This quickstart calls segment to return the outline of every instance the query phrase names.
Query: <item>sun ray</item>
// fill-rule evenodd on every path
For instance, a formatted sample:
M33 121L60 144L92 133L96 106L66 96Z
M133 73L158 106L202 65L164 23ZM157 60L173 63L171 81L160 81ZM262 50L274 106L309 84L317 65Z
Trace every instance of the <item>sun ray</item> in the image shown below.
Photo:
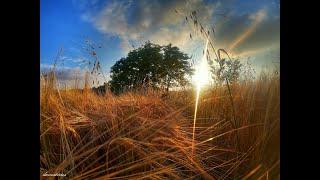
M257 13L257 15L255 19L249 28L248 28L239 36L234 40L236 41L233 41L229 47L229 50L232 50L233 49L242 42L254 32L254 31L262 21L264 18L265 17L265 13L261 12L263 13L258 12L260 13Z
M192 156L194 153L194 142L195 134L196 122L197 114L198 104L201 88L210 81L209 68L207 62L207 57L208 40L207 38L206 45L204 51L204 53L200 63L196 69L196 71L194 77L193 77L195 81L196 85L196 96L195 107L193 125L193 132L192 149Z

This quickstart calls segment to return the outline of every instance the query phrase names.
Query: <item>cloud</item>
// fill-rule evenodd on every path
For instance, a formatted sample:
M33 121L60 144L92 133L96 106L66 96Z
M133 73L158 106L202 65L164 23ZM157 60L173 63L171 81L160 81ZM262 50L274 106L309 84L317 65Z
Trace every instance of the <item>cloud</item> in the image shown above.
M132 46L130 45L140 45L148 40L163 45L171 43L185 49L191 46L192 42L189 42L189 34L191 30L184 22L184 16L181 12L189 12L193 9L199 9L199 17L204 21L210 21L216 4L205 4L200 0L192 0L188 1L180 0L155 0L153 1L141 0L139 1L113 1L109 3L97 13L95 13L88 11L83 15L86 20L91 22L100 32L113 36L118 36L121 40L121 48L125 51L131 50ZM174 11L177 10L178 14Z
M66 63L70 63L70 62L79 66L81 66L87 64L87 60L86 62L85 58L78 56L67 56L63 55L65 56L61 56L59 60L60 60L57 65L60 66L61 66L65 63L68 62ZM43 64L43 66L50 66L52 65L47 65Z
M220 48L224 48L232 53L236 55L242 54L248 52L257 52L262 49L268 48L280 45L280 21L279 16L274 16L266 9L261 9L256 12L249 14L249 13L239 16L231 16L226 21L223 26L219 27L217 32L216 41Z
M90 23L101 32L107 35L119 37L121 41L120 46L124 54L131 50L133 44L136 48L148 40L161 45L165 45L171 43L191 55L197 47L204 46L205 40L194 34L194 30L189 25L185 23L185 15L196 9L198 16L205 29L210 29L213 25L215 29L215 35L213 41L216 48L223 48L230 52L233 56L253 56L260 53L265 54L266 49L275 48L279 48L280 40L280 22L279 9L274 6L271 2L258 7L249 9L240 13L229 7L236 7L235 1L230 0L220 1L190 0L159 0L147 1L149 0L125 1L121 0L117 1L116 0L105 3L100 3L101 6L97 12L97 8L89 8L93 5L89 5L84 13L82 18ZM220 16L221 12L225 12L226 17ZM189 37L191 32L193 36L193 41ZM200 56L202 51L200 48L199 52Z
M86 71L80 68L81 67L77 67L71 68L73 67L68 67L56 66L55 75L57 82L58 87L74 87L76 82L77 83L78 87L83 87L84 83L84 79ZM53 70L53 65L49 64L41 64L40 67L40 71L42 76L46 76L46 74Z
M86 71L83 69L79 67L72 67L56 66L55 69L56 76L58 80L74 80L80 76L82 76L84 77ZM41 64L40 66L40 70L42 74L45 74L52 70L54 66L51 64Z
M256 30L258 26L264 19L266 15L266 13L264 9L261 10L254 14L250 14L249 18L252 22L250 26L239 36L233 41L229 47L230 50L234 49L238 44L242 42L248 37Z
M55 71L55 76L58 84L56 84L60 87L64 88L65 86L68 87L75 88L77 85L77 88L83 88L84 86L85 77L87 72L91 72L86 69L84 69L78 66L76 67L72 67L56 66ZM98 76L93 76L89 74L89 85L92 86L97 86L102 85L105 81L104 77L100 75ZM44 76L53 69L53 65L51 64L40 64L40 71L42 76ZM110 74L105 75L107 81L110 75Z

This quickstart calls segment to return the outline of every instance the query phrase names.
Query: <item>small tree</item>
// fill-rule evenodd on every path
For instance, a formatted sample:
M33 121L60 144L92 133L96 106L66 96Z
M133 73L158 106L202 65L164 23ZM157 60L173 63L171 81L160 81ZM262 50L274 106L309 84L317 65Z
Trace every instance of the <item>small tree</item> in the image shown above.
M111 68L111 79L110 83L111 91L118 93L126 90L137 89L144 87L151 87L155 89L165 87L168 91L170 87L176 85L185 85L188 81L186 76L191 75L192 71L191 67L188 61L189 57L185 54L180 51L178 47L174 47L170 44L162 47L158 45L147 42L143 46L139 48L129 52L127 58L122 58L114 64Z
M241 63L239 59L233 60L224 58L220 60L215 59L216 64L214 64L211 60L209 63L213 77L212 77L215 81L216 83L221 84L227 79L230 83L234 83L234 82L238 81L242 69L241 69L243 65Z

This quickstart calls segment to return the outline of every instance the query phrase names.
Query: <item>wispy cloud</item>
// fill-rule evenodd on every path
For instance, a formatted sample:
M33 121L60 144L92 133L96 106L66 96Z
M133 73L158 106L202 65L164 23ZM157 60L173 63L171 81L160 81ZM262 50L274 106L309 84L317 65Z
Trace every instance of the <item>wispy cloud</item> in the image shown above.
M271 3L257 9L252 9L243 13L239 13L227 7L233 1L218 1L190 0L186 1L182 0L173 0L169 1L163 0L155 0L151 1L143 0L135 1L111 1L107 3L103 3L97 12L97 8L93 8L89 5L83 15L83 19L91 23L96 29L105 34L111 36L118 36L121 40L121 48L125 53L132 49L132 45L138 46L148 40L158 44L163 45L171 43L190 53L197 47L205 42L198 36L194 36L192 41L188 35L194 31L185 22L185 13L195 10L199 13L198 16L203 25L208 29L214 26L216 33L214 38L214 42L217 48L224 48L232 54L236 56L244 55L253 55L269 48L279 47L280 40L280 18L278 9L274 9ZM220 12L225 12L226 17L219 16Z
M253 52L257 52L263 49L279 46L280 42L280 21L279 16L274 15L267 9L262 8L250 14L249 13L238 16L232 16L228 19L225 22L218 30L216 40L221 48L225 48L229 51L235 55L242 54L249 51Z
M55 67L55 76L57 80L59 86L62 86L73 87L77 86L77 88L81 88L84 86L84 82L86 74L87 73L89 73L89 81L88 83L93 86L98 86L104 84L102 83L109 80L110 73L109 75L109 73L104 76L104 77L100 75L91 75L89 70L87 68L83 68L79 66L73 67L63 66L59 65ZM47 64L43 63L41 64L40 65L40 71L42 75L44 75L53 70L53 65L51 64Z
M265 9L261 9L263 10L259 10L256 14L251 14L249 17L252 21L251 25L239 36L230 44L229 49L231 50L235 48L236 46L242 42L254 32L254 30L256 30L258 26L264 19L266 15L266 13Z
M178 14L174 11L176 10L180 12L186 12L190 11L194 8L198 9L200 13L199 17L204 21L208 21L212 20L213 11L218 4L209 4L205 5L201 0L194 0L186 2L181 0L171 1L162 1L158 0L152 1L141 0L139 1L113 1L101 9L101 11L90 16L87 14L94 14L89 11L85 13L84 18L89 21L101 32L110 35L120 37L123 50L128 51L134 45L139 45L148 40L163 45L170 43L172 43L184 49L191 46L193 42L189 41L190 28L188 28L184 22L184 15Z

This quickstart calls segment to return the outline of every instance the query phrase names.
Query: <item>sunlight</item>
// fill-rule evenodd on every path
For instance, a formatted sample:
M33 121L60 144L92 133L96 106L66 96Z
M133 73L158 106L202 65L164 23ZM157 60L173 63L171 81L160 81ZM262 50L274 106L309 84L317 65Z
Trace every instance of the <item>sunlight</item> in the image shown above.
M38 112L39 124L37 132L39 144L36 157L39 166L36 175L42 179L175 179L230 179L280 179L280 89L280 1L242 1L178 0L164 1L103 0L59 1L41 0L40 13L39 69L24 67L28 72L33 71L38 74ZM15 95L29 96L29 93L14 93L12 97L4 94L20 107L14 109L11 118L21 114L23 120L27 119L23 110L29 109L29 102L21 106ZM30 156L20 148L20 154L16 153L9 157ZM22 75L18 80L27 82L28 89L36 81L26 81ZM10 59L16 66L21 66L18 59ZM17 89L18 85L6 87L9 91ZM20 145L20 138L9 142ZM23 179L27 179L23 173L15 173L14 176L23 174ZM14 131L15 127L7 127L9 131ZM16 48L16 55L23 48ZM10 79L4 75L3 79Z
M237 45L244 41L246 38L250 36L262 21L266 15L264 10L260 11L259 11L256 16L252 24L241 34L239 35L241 36L237 37L235 41L231 43L231 45L229 47L230 50L234 49Z
M207 40L205 48L204 54L200 62L196 68L195 69L195 73L193 77L193 80L196 85L198 91L205 85L209 83L210 79L210 74L209 67L207 61L207 52L208 40Z
M194 143L195 131L197 114L198 104L201 88L205 85L209 83L210 79L210 73L207 61L207 54L208 42L208 38L205 47L203 56L200 63L199 64L196 68L195 75L194 73L193 79L196 85L196 98L194 115L193 128L193 132L192 149L192 156L194 153Z

